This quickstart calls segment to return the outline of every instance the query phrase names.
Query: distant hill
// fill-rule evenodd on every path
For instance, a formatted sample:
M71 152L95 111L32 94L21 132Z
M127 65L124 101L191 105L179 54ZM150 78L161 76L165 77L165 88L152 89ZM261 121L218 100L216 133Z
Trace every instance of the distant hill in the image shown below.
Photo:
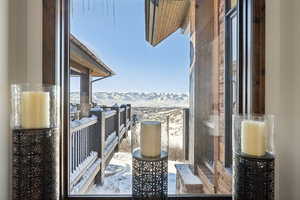
M188 107L188 94L164 93L154 93L156 92L149 93L127 92L124 93L120 92L98 92L93 94L93 102L94 102L100 105L106 105L123 104L131 104L135 107ZM70 95L71 103L75 103L79 104L80 102L79 96L79 92L72 92Z

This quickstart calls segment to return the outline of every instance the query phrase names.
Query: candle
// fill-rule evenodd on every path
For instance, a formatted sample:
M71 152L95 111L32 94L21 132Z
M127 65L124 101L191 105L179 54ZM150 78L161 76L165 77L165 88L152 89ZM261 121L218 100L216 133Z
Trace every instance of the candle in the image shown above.
M24 128L28 129L33 128L49 128L50 126L50 97L49 92L23 92L21 95L21 127Z
M256 121L248 120L243 120L241 126L241 151L246 154L254 156L261 156L265 155L266 151L265 139L265 135L266 129L265 122Z
M141 154L146 157L156 157L160 155L161 149L161 123L157 121L145 121L141 122L141 135L140 139L141 147Z

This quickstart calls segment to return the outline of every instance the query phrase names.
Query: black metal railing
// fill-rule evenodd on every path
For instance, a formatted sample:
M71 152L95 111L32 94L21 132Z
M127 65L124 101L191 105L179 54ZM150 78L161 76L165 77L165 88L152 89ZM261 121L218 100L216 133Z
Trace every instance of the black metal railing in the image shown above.
M98 157L98 150L100 147L100 132L97 125L98 121L97 117L93 116L94 117L87 118L81 119L83 120L72 121L70 125L70 141L69 139L70 147L69 155L70 161L71 185L75 185L75 182L79 180L83 175L85 171Z
M182 110L183 114L183 144L184 158L185 160L189 160L189 133L190 135L189 126L189 108L185 108Z
M91 109L91 117L78 120L71 121L70 126L69 148L70 190L73 191L80 191L79 186L82 188L88 188L85 186L81 186L81 182L90 182L82 179L92 179L83 175L90 170L96 170L101 171L99 175L95 176L95 172L91 173L95 178L95 183L102 183L105 169L115 151L119 149L119 146L126 132L130 129L131 121L131 106L129 105L119 107L107 107L95 109Z
M118 131L118 125L117 121L118 116L117 115L117 111L113 110L108 112L105 114L105 142L109 136L110 135L115 132L116 134Z
M126 107L121 107L120 110L120 127L126 127Z

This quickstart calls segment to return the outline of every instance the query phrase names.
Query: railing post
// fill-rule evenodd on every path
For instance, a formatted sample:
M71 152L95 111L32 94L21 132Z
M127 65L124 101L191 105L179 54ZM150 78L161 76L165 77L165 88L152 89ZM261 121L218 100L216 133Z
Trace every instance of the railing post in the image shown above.
M105 111L101 111L100 120L101 129L100 127L101 132L100 135L101 133L100 139L101 137L100 146L101 151L100 153L102 161L101 164L101 178L100 183L102 184L104 179L105 171L105 155L104 151L105 147L105 119L106 121L105 116Z
M189 160L189 108L184 108L183 111L183 142L184 158L185 160Z
M112 108L116 111L115 119L116 131L116 133L118 137L118 144L116 150L117 151L119 151L120 139L120 107L114 107L116 108Z
M131 128L131 117L132 109L131 104L127 104L128 108L128 113L129 125L128 130L132 129Z
M127 127L127 105L122 105L122 106L125 109L123 115L125 116L123 118L125 122L124 122L124 126L126 128ZM125 129L126 130L126 129Z
M105 156L104 152L105 144L105 112L103 111L91 111L92 114L97 116L98 117L97 128L97 137L98 141L94 141L96 142L96 145L98 156L101 160L100 173L98 173L95 179L95 183L98 184L102 184L103 182L104 175L105 169ZM99 144L101 145L97 145L97 143Z
M131 104L128 104L129 108L129 119L131 122L131 115L132 109Z

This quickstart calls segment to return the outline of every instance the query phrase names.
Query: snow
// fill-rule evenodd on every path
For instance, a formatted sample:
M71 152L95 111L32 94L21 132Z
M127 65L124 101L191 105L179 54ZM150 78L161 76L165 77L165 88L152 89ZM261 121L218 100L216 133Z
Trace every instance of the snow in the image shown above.
M83 125L94 121L98 119L96 116L90 116L92 117L84 118L83 118L79 120L74 120L70 122L70 126L71 128L75 128Z
M170 150L169 155L169 159L173 159L168 161L168 194L176 194L176 171L175 164L179 164L183 162L173 160L183 159L182 143L183 139L182 132L183 134L183 114L182 109L178 108L174 108L140 107L134 107L132 112L137 115L139 121L144 120L152 120L161 121L163 126L161 131L166 131L166 119L169 115L169 131L170 135L169 140L169 144ZM132 160L131 155L130 132L128 136L122 143L120 149L122 152L115 153L109 165L107 166L103 185L93 186L87 194L97 195L102 194L100 195L131 194L132 186Z
M88 169L80 180L78 184L76 184L71 192L71 194L80 194L80 189L84 187L83 186L87 184L88 181L90 181L90 177L94 177L96 175L97 168L98 168L101 162L101 160L99 159ZM94 176L93 175L94 173Z
M184 179L184 183L187 184L193 185L198 184L202 184L202 183L199 178L194 175L188 165L180 165L182 166L177 166L178 170L179 173L182 178L183 181Z
M70 182L72 183L81 172L89 167L89 165L93 163L97 158L98 157L98 153L93 151L92 151L88 157L80 164L76 167L75 171L73 171L70 175Z
M90 191L89 190L88 194L130 194L131 192L131 172L132 162L131 155L128 153L116 153L112 159L110 163L105 172L105 176L103 185L102 186L98 186L94 185ZM118 171L116 172L114 174L114 171Z
M106 195L111 194L109 195L116 194L131 194L132 186L132 161L131 154L126 152L120 152L115 154L107 168L105 172L105 176L103 185L99 186L94 185L91 189L87 194L97 195L98 194ZM176 194L176 173L175 164L181 163L176 161L168 161L168 194Z
M112 143L117 136L115 130L114 132L110 134L107 138L105 142L105 147L106 147Z

